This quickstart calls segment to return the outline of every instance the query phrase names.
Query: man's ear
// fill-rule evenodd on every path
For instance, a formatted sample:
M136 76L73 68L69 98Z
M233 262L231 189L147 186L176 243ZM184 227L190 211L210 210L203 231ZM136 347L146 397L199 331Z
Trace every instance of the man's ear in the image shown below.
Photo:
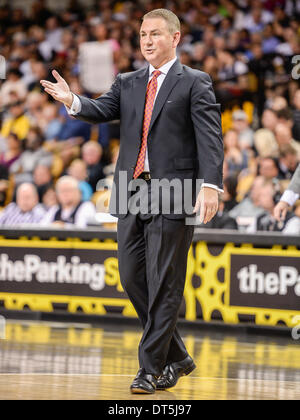
M174 33L173 38L173 47L177 47L177 46L179 43L181 37L181 33L178 31Z

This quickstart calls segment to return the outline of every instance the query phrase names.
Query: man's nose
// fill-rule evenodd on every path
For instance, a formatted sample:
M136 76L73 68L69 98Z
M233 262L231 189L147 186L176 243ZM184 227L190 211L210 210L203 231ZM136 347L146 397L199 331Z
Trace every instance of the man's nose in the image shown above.
M147 46L152 45L152 39L150 36L146 38L146 44Z

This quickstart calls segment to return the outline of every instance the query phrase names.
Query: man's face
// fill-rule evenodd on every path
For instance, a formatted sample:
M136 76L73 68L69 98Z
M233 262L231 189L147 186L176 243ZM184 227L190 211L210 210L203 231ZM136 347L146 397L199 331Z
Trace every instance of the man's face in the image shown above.
M93 165L99 163L99 162L101 158L101 154L100 150L97 149L92 147L87 147L82 150L82 157L84 161L85 161L87 165Z
M272 159L263 159L260 163L260 175L265 177L267 179L271 179L277 176L278 174L278 169Z
M37 197L37 195L29 188L18 190L16 198L16 202L19 208L24 212L28 212L32 210L38 202Z
M274 192L273 188L271 186L267 185L261 189L261 195L260 193L258 205L264 209L268 211L271 211L274 207L274 202L273 198Z
M145 59L156 68L158 68L174 58L176 54L176 46L178 45L180 38L180 31L176 32L172 35L169 30L166 21L162 18L146 18L141 25L140 34L140 43L141 51Z
M61 184L57 190L57 197L60 204L61 204L63 208L68 207L75 206L79 203L81 196L80 190L72 185L70 185L66 183L62 184Z
M290 128L286 126L283 124L278 124L275 129L275 133L276 139L279 145L288 144L291 142L292 138L291 132Z
M297 90L294 96L294 104L297 109L300 110L300 90Z
M294 171L296 168L298 164L298 159L297 154L288 153L285 157L280 160L286 165L288 169Z
M269 129L273 131L276 125L278 120L276 114L273 112L269 110L265 110L262 117L262 123L263 127Z
M251 189L250 194L251 199L255 205L258 205L259 197L260 197L263 185L263 178L261 177L259 177L255 179Z

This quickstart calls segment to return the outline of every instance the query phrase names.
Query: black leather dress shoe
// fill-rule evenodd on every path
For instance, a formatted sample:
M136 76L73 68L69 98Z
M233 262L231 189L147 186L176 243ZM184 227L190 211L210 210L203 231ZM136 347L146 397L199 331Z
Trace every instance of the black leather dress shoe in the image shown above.
M149 373L148 375L142 367L138 372L130 388L132 394L153 394L155 393L158 377Z
M185 376L191 373L196 367L191 357L187 356L183 361L170 364L165 367L162 374L158 379L156 389L163 390L169 388L174 387L181 376Z

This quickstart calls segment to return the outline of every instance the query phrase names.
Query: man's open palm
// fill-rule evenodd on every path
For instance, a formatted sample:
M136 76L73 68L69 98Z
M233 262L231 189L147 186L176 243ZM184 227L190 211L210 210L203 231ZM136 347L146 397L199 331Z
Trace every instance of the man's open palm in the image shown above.
M40 82L44 88L47 93L49 94L56 100L63 103L69 107L71 107L73 100L73 96L67 83L59 74L56 70L52 70L52 74L57 81L57 83L53 83L46 80L41 80Z

